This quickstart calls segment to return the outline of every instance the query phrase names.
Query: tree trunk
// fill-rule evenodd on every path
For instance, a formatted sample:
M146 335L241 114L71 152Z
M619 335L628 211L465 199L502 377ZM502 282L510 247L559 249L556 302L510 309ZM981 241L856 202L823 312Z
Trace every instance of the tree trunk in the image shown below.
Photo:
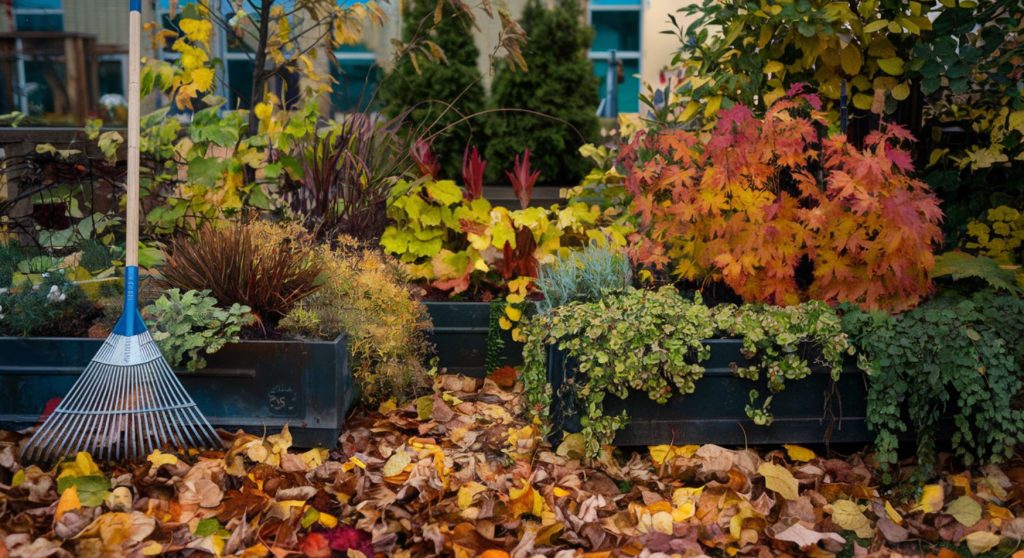
M269 34L269 25L270 13L274 0L262 0L259 19L258 43L254 55L254 69L252 79L252 87L248 126L249 135L255 135L258 131L259 122L254 110L255 106L263 100L265 85L269 74L265 68L267 57L266 50Z

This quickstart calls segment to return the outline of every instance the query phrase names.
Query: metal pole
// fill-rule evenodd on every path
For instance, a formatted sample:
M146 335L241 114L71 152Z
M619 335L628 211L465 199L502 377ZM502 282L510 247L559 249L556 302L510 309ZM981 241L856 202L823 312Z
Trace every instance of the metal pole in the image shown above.
M609 57L606 75L606 99L608 100L606 108L606 116L610 118L616 118L618 114L618 105L617 101L618 93L618 74L617 53L615 49L609 50Z

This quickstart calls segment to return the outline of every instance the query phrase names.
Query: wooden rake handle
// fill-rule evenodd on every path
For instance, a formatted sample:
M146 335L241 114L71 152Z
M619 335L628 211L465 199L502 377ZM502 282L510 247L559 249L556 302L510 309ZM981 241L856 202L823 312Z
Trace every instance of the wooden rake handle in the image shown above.
M128 93L127 143L127 165L126 242L126 266L138 266L138 258L140 205L140 90L141 28L141 0L129 0L130 13L129 18Z

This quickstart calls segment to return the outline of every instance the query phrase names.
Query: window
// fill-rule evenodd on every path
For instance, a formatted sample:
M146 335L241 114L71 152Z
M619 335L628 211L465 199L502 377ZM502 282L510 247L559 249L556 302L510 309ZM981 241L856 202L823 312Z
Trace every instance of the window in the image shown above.
M600 79L599 90L604 115L611 116L620 112L637 112L639 108L638 96L640 91L640 81L638 77L641 63L642 11L640 0L593 0L588 7L589 20L595 32L589 55L594 64L595 75ZM617 65L622 64L622 83L618 83L618 70L609 68L613 54ZM613 87L617 97L616 107L608 107L609 87Z
M381 77L381 71L377 64L375 54L362 45L353 45L344 47L334 52L335 59L332 63L331 73L335 81L331 95L332 110L340 112L364 111L374 105L376 93Z
M61 0L13 0L13 13L15 28L19 31L64 31Z

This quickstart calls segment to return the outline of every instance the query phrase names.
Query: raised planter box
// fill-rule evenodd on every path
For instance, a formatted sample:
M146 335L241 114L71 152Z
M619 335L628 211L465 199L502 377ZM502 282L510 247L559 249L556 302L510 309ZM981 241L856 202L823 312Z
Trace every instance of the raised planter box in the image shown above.
M446 369L450 373L454 373L477 377L483 377L489 371L485 370L487 351L491 306L490 302L439 302L429 301L425 303L433 324L429 339L436 347L439 367ZM521 365L523 344L513 341L508 331L500 331L504 345L501 351L498 365Z
M804 379L787 382L785 390L775 395L770 407L775 419L770 426L757 426L745 414L749 391L756 387L763 396L770 394L766 381L755 383L734 375L731 369L732 363L743 365L745 360L740 351L742 341L735 339L713 339L705 341L711 348L711 357L703 363L706 370L692 394L674 396L664 406L652 401L642 392L633 392L625 400L609 394L604 401L605 414L611 416L626 410L629 417L628 425L617 434L615 444L621 446L638 446L662 444L682 445L711 443L723 445L850 443L867 443L875 438L866 425L866 387L864 374L850 361L837 382L833 383L829 372L822 368L812 368L812 374ZM564 383L576 377L576 367L563 351L551 346L548 352L548 379L555 395ZM550 413L555 424L570 432L579 431L579 417L562 411L562 402L555 396Z
M257 435L278 433L286 423L297 447L335 447L342 425L355 397L355 389L349 365L346 337L340 336L332 341L245 341L227 346L207 358L208 368L195 372L179 372L178 377L213 426L232 430L240 428ZM64 396L101 345L102 340L74 338L5 338L0 338L0 428L18 429L36 425L47 401Z

